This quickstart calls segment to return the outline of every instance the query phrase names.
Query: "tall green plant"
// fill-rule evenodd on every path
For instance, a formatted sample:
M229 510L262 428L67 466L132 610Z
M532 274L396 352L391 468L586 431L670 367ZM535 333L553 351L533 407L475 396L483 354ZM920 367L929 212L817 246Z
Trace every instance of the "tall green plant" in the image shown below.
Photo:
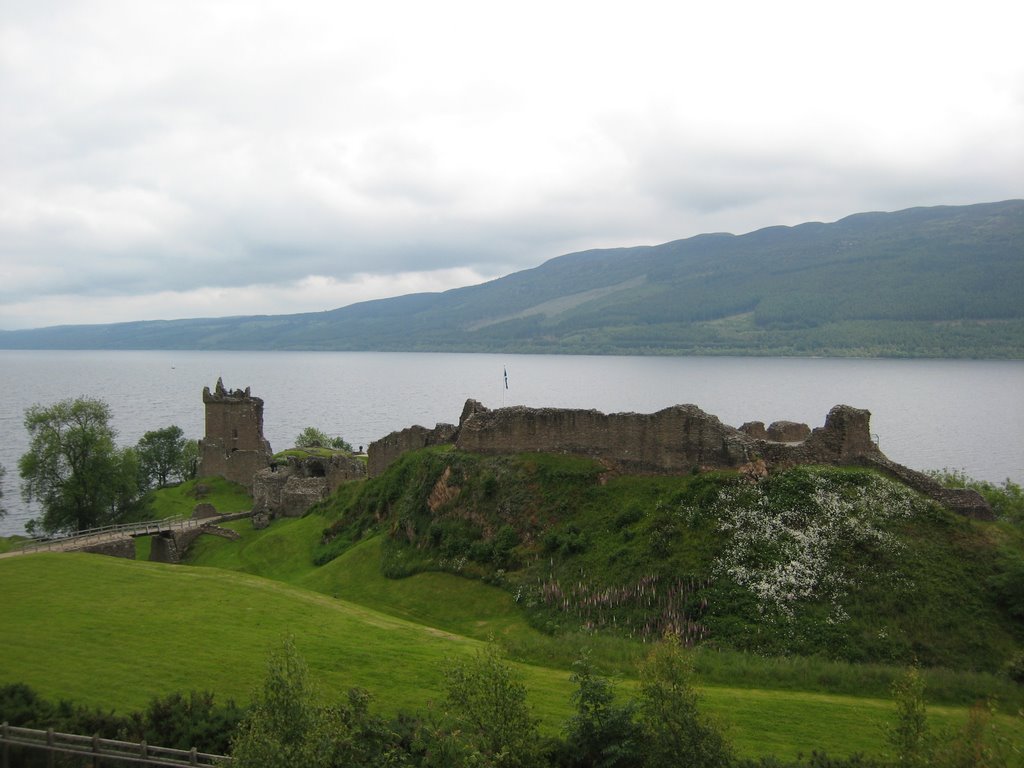
M589 653L585 653L574 663L570 680L577 686L571 697L576 710L565 726L568 765L574 768L638 768L642 765L641 732L635 719L636 707L632 700L623 705L616 705L614 687L609 679L597 675Z
M521 675L503 659L495 643L491 643L470 658L451 661L445 671L447 708L452 719L482 763L500 768L530 768L537 763L539 752L538 720L531 714L526 702L527 690Z
M319 705L305 663L299 655L292 639L288 637L279 649L272 652L269 658L266 678L261 692L257 693L248 714L239 727L232 749L235 768L327 768L333 764L332 724L329 712Z
M887 735L887 740L894 753L895 764L903 768L925 768L931 764L933 753L933 741L929 731L924 693L924 682L919 671L912 666L907 673L893 683L892 691L896 706L896 718Z
M733 751L720 726L700 711L700 699L693 682L694 674L692 660L684 650L678 637L670 634L652 650L640 668L640 720L645 746L645 765L649 768L674 768L683 765L693 768L720 768L733 762Z

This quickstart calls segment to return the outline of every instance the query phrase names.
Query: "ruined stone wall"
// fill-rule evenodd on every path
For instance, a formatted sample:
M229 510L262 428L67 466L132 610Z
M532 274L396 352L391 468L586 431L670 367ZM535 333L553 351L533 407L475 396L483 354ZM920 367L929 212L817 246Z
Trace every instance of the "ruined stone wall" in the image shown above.
M433 445L438 445L453 442L457 427L450 424L438 424L432 430L416 425L388 435L370 444L367 450L367 472L370 477L378 476L403 453Z
M964 488L946 488L931 477L898 464L880 454L876 456L863 456L856 463L875 469L903 483L909 487L937 501L945 507L966 516L982 520L994 520L995 516L991 507L976 490Z
M781 467L803 464L822 464L839 465L856 463L860 457L882 455L870 436L870 411L838 404L829 411L823 427L813 429L805 440L793 442L781 442L769 439L755 439L753 450L770 465ZM793 434L795 428L789 427L779 432Z
M253 481L254 513L272 517L298 517L303 515L312 505L328 496L345 482L365 478L366 466L361 460L341 454L327 458L313 457L304 458L288 457L287 463L275 465L257 472Z
M127 559L135 559L135 541L131 538L127 538L82 548L81 551L91 553L99 554Z
M621 413L606 414L593 410L506 408L494 411L477 408L460 424L455 444L458 449L487 454L499 454L526 451L565 453L589 456L611 463L624 472L686 472L704 467L739 466L752 458L750 438L693 405L677 405L652 414Z
M489 410L473 399L466 402L457 430L443 424L431 431L417 426L392 434L370 446L369 474L376 477L404 452L447 440L461 450L494 455L528 452L551 452L590 456L621 472L675 474L706 469L737 469L756 465L763 471L801 465L860 465L878 468L954 510L981 518L992 512L976 492L949 491L925 475L887 460L870 437L870 411L837 404L827 415L824 426L811 430L807 425L783 421L775 422L766 429L763 422L749 422L737 430L693 405L677 405L652 414L620 413L607 415L595 410L512 408Z
M228 391L219 378L212 394L208 387L203 389L203 400L205 407L206 433L200 444L199 476L220 476L242 485L251 491L254 474L269 465L272 453L269 443L263 436L263 402L260 398L251 396L249 389Z
M375 477L404 452L450 441L460 450L493 455L537 451L591 456L622 472L657 473L678 473L704 469L733 469L758 459L777 466L804 464L850 464L858 457L882 455L870 437L870 412L841 405L830 410L823 427L811 430L805 425L792 422L776 422L766 429L762 422L750 422L737 430L693 405L676 405L652 414L625 413L605 414L595 410L513 407L491 410L472 399L466 402L458 428L440 424L431 431L418 425L392 434L370 445L368 474Z

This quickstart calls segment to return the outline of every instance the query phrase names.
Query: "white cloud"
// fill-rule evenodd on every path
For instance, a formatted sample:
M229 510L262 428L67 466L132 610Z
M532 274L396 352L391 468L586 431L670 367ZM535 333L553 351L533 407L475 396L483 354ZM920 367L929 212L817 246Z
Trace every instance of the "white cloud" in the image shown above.
M59 295L0 305L0 326L9 329L40 327L62 324L84 324L152 320L268 314L266 307L275 307L274 314L315 312L365 301L412 293L437 292L479 283L497 276L482 274L467 268L459 267L435 271L386 274L361 274L346 282L320 275L312 275L293 282L225 287L202 287L186 291L162 291L150 294L93 296Z
M640 0L629 5L573 0L500 6L463 0L350 4L305 1L140 3L123 0L13 1L0 20L0 102L11 105L0 122L0 326L24 326L30 317L121 319L159 297L167 316L184 316L216 304L199 298L216 289L267 303L256 310L276 314L296 305L285 286L318 274L340 286L364 285L372 271L400 290L403 276L461 269L488 275L528 267L573 248L651 243L717 230L740 232L779 223L832 219L861 210L978 202L1024 195L1024 65L1018 41L1024 10L1002 0L980 0L969 7L948 2L727 2L699 5ZM324 302L360 293L325 291Z

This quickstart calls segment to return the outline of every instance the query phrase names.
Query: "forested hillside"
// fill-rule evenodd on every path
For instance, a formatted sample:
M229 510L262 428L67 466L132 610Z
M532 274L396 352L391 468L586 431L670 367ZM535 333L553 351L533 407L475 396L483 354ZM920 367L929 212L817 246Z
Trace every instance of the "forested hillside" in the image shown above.
M419 294L363 303L321 313L67 327L0 333L0 348L117 348L480 351L647 354L725 354L1022 358L1024 349L1024 200L959 207L916 208L894 213L862 213L835 222L769 228L743 235L709 234L652 246L587 251L555 258L539 266L484 284L436 294Z

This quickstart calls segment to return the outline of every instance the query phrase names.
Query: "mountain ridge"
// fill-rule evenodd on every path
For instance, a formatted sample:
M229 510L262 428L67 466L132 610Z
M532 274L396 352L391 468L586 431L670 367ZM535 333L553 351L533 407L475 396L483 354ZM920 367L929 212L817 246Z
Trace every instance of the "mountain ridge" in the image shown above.
M918 207L895 212L857 212L831 223L814 222L766 227L745 234L709 233L659 244L588 250L557 256L537 266L473 286L373 300L321 312L147 321L0 332L0 348L30 348L450 351L645 354L758 354L1024 358L1024 238L1024 199L963 206Z

